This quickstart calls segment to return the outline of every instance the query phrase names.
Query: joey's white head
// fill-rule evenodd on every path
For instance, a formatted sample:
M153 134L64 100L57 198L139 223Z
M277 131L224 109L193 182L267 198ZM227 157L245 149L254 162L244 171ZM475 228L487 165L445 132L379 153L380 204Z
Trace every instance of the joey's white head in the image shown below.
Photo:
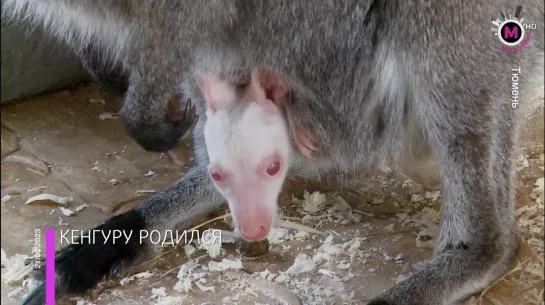
M267 237L277 212L277 200L288 170L292 153L292 147L286 121L282 114L281 105L287 92L287 86L282 84L272 73L262 69L252 71L248 83L235 85L212 75L204 73L197 73L197 81L207 104L207 121L204 128L204 135L210 161L209 166L210 178L217 189L227 200L234 222L242 237L247 240L260 240Z

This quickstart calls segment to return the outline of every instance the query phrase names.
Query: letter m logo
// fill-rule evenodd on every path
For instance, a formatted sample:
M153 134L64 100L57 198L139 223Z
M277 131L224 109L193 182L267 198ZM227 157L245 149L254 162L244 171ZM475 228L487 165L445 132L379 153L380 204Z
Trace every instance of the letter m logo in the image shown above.
M518 39L519 37L519 33L517 25L510 28L509 26L505 26L504 29L503 35L504 39L513 38Z

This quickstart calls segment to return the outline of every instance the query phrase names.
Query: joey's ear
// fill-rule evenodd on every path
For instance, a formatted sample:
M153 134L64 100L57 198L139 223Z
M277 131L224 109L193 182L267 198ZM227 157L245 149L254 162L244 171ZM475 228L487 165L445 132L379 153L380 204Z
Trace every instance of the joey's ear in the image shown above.
M286 97L289 89L288 85L282 81L279 77L272 72L265 69L254 69L251 73L251 79L249 87L249 94L259 105L269 111L277 111L280 106L284 103Z
M229 86L227 82L220 80L217 76L208 73L200 72L196 72L196 77L197 83L206 101L207 106L208 110L212 113L226 106L235 101L236 96L233 88Z

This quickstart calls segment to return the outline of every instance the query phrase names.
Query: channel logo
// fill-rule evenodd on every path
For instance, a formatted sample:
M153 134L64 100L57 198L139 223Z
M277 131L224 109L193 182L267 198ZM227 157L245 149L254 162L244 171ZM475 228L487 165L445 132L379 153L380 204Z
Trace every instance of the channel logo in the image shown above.
M501 12L501 18L491 20L493 25L491 30L498 38L502 44L501 49L505 52L511 53L512 52L519 52L527 46L531 37L531 30L536 29L536 24L532 23L527 23L522 17L522 6L517 6L514 13L509 15Z

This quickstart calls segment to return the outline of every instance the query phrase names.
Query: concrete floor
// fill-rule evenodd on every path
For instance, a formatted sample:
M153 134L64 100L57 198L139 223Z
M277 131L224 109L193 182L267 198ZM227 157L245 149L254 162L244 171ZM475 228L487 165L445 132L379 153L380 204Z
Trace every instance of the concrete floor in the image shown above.
M271 239L271 248L266 256L253 260L241 259L231 244L224 244L219 256L212 259L199 249L191 258L201 257L193 273L192 288L188 293L179 290L178 267L189 261L183 247L167 248L152 261L127 270L120 278L102 283L91 293L58 304L298 304L364 304L365 300L386 289L411 272L412 268L430 257L433 238L437 232L441 197L437 189L429 189L403 176L374 176L341 186L330 184L314 184L296 180L287 182L281 197L282 214L287 220L320 230L324 235L277 229ZM137 191L163 189L180 178L190 162L187 144L173 150L176 159L164 154L146 152L125 134L120 120L111 115L119 109L120 101L105 100L93 86L60 92L2 108L1 183L1 246L8 259L17 254L32 255L35 229L51 228L63 229L90 229L115 214L132 208L148 196ZM515 271L481 295L477 295L467 304L543 304L543 201L536 200L532 194L537 179L543 177L543 113L541 109L528 123L523 133L517 196L521 246L513 267ZM87 204L85 208L71 216L64 216L59 208L41 205L24 205L27 199L41 193L74 198L66 207L72 209ZM9 285L5 281L7 272L13 271L13 262L2 259L2 304L18 304L27 290L19 282ZM211 260L220 261L225 258L242 261L242 268L223 271L205 271L199 283L198 274ZM295 274L285 273L302 253L317 260L311 271ZM318 191L326 195L325 209L311 211L313 200L304 204L291 198L302 199L305 190L311 193ZM345 199L352 209L351 213L334 211L335 193ZM206 227L226 229L225 221L216 221ZM141 278L127 283L126 278L135 274ZM324 242L329 234L332 238L330 245ZM221 215L226 211L219 211L210 217Z

